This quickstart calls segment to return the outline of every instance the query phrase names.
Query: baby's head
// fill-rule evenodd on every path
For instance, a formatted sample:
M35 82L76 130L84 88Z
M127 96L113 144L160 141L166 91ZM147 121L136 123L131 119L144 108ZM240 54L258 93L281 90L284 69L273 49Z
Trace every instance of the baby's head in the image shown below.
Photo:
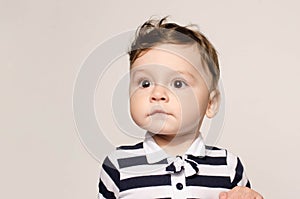
M204 35L197 30L192 29L192 26L188 27L181 26L174 23L167 23L165 18L158 20L150 20L146 22L137 30L135 39L132 44L129 52L130 60L130 106L131 116L137 125L153 133L169 135L176 135L184 133L198 133L204 116L211 118L217 113L220 101L220 94L218 90L218 82L220 74L217 54L214 48Z

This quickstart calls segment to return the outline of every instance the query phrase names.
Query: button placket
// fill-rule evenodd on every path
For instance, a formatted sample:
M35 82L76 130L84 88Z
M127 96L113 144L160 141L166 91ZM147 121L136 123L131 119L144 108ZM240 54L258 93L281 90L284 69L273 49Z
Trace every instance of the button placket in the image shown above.
M186 179L184 174L184 170L180 171L182 172L176 173L171 174L171 178L173 193L174 194L172 198L173 199L185 199L187 198L186 191Z

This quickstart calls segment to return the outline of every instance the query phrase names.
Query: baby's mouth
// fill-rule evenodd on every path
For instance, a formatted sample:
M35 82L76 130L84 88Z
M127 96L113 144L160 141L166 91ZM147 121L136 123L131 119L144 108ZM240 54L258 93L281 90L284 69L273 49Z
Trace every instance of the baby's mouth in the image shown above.
M171 114L161 109L156 109L152 111L146 116L162 115L171 115Z

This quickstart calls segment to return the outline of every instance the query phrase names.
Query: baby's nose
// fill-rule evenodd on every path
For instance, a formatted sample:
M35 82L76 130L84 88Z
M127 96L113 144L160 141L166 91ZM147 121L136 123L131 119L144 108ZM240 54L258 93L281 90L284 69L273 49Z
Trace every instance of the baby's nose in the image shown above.
M150 99L151 102L160 102L158 101L168 102L169 100L168 94L167 92L167 88L164 87L160 85L155 85L151 94Z

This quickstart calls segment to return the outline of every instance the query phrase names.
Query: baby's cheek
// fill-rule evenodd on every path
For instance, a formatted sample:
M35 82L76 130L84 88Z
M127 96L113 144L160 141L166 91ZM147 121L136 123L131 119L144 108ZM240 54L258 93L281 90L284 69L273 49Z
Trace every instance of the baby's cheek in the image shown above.
M142 100L136 96L132 96L130 99L130 113L132 118L135 123L139 126L145 125L145 121L144 121L146 113L145 106Z
M201 118L202 112L205 112L205 110L201 110L201 106L199 103L198 98L196 98L193 92L189 92L182 95L178 95L178 100L180 109L181 121L181 127L184 128L195 128L195 124L198 124Z
M190 120L191 123L195 122L195 120L199 120L198 119L201 115L201 111L200 111L198 103L193 99L186 99L188 100L184 100L181 104L181 111L182 119L185 121Z
M192 111L194 112L198 110L199 110L199 104L198 99L192 90L191 89L187 91L186 92L177 94L177 100L179 104L180 108L182 112L183 113Z

